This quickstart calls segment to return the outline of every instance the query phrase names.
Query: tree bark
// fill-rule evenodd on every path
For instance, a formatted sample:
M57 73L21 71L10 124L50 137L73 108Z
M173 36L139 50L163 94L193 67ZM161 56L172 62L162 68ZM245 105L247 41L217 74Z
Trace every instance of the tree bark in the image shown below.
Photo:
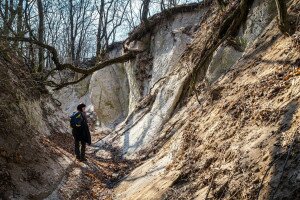
M4 15L3 19L4 17L3 31L4 35L8 36L6 35L8 35L8 30L7 23L8 19L9 5L8 0L5 0L5 4L4 8L5 7Z
M74 17L73 0L69 0L69 15L70 31L70 55L72 63L76 62L75 61L75 37L76 37L74 33Z
M275 0L277 8L278 16L278 24L279 28L283 34L288 34L290 33L290 29L288 17L287 11L286 0Z
M96 52L96 56L98 57L100 53L101 49L101 39L102 41L101 34L102 36L101 32L103 28L103 22L102 24L103 20L104 8L105 3L104 0L101 0L101 3L99 13L98 27L97 30L97 39Z
M165 10L165 4L164 0L161 0L160 6L161 12L164 10Z
M146 28L148 23L148 18L149 8L150 0L143 0L143 6L142 8L141 19L143 23L144 21Z
M17 10L17 32L18 36L22 37L22 29L23 13L23 0L19 0Z
M38 30L38 41L42 43L44 42L44 33L45 29L44 22L44 12L42 0L37 0L38 12L39 19ZM37 72L42 72L44 67L44 49L41 47L39 47L38 50L38 67Z
M226 6L226 2L225 4L224 0L217 0L217 2L219 6L221 9L222 11Z

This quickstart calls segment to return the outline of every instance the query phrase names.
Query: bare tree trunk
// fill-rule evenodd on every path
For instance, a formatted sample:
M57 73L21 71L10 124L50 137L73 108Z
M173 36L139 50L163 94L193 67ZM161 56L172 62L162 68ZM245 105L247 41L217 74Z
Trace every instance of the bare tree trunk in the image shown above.
M177 1L175 0L169 0L169 2L170 6L168 7L173 7L177 5Z
M148 19L147 21L149 10L149 8L150 0L143 0L143 4L141 16L141 21L143 21L147 27Z
M5 0L5 4L4 8L5 6L4 16L4 20L3 31L4 35L6 35L7 37L8 33L8 26L7 28L8 14L9 10L8 7L9 5L8 0Z
M35 66L35 54L33 44L29 43L28 48L28 55L30 63L31 66ZM32 69L32 71L35 71L35 69Z
M278 16L278 24L279 28L283 34L288 34L290 33L290 29L288 17L287 11L286 0L275 0L277 8Z
M11 0L10 1L6 0L5 2L4 9L4 16L2 16L3 18L3 35L4 35L8 36L9 32L10 29L14 20L16 13L14 9L13 8L13 1Z
M75 59L75 37L76 37L74 33L74 15L73 4L73 0L69 0L69 14L70 30L70 54L72 63L74 63Z
M44 33L45 29L44 22L44 12L42 0L37 0L38 12L39 17L38 32L38 41L43 43L44 41ZM42 72L44 67L44 49L41 47L39 47L38 52L38 70L36 71L41 72Z
M17 33L19 37L22 37L22 29L23 13L23 0L19 0L17 10Z
M164 10L165 10L165 4L164 0L161 0L160 6L161 12Z
M101 33L103 26L102 20L103 22L104 7L105 3L104 5L104 0L101 0L101 3L99 13L98 27L97 32L97 39L96 52L96 56L98 57L100 53L101 49L101 38L102 40L101 35L102 35Z

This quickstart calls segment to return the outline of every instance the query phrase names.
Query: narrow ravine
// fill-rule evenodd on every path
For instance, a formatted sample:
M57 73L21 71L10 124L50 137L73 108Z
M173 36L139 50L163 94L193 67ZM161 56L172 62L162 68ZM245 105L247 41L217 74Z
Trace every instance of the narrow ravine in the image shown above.
M88 41L83 42L84 55L89 57L76 60L74 56L74 45L66 45L69 39L61 38L63 46L72 47L71 52L63 52L64 47L54 48L57 41L50 45L42 44L43 40L35 41L35 31L17 35L10 32L23 23L14 23L11 30L6 30L7 23L0 23L0 48L0 200L71 200L75 199L98 200L261 200L300 199L300 39L300 0L206 0L197 3L174 5L150 15L145 7L154 3L150 0L143 0L140 11L145 12L143 19L129 26L133 29L122 42L107 42L90 39L101 35L103 19L97 14L93 23L99 23L99 29L89 29L85 35L93 34ZM76 159L73 137L79 130L82 137L89 137L88 125L90 130L92 141L86 148L86 155L77 155L82 161ZM38 27L40 36L43 32L41 13L42 0L37 0L39 23L35 22L33 28ZM79 6L84 1L87 7L107 1L93 2L83 0L65 2ZM125 11L125 17L132 2L126 0L127 4L114 4L113 7ZM70 123L71 115L76 110L80 112L78 124ZM65 12L80 14L72 5ZM26 21L19 9L15 19ZM49 12L58 8L49 1L44 0L55 8L45 6ZM41 69L44 53L47 67ZM104 5L98 12L108 9ZM3 5L10 5L7 0ZM101 50L100 45L107 45Z

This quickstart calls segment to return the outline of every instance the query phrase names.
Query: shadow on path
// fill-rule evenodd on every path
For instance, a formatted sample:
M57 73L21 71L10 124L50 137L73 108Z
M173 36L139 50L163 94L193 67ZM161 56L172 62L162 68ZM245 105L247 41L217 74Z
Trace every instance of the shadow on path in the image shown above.
M292 130L292 124L294 121L295 115L299 108L299 104L298 100L294 100L289 103L284 109L285 113L282 118L279 128L274 134L276 134L276 141L272 150L271 151L272 160L271 161L268 169L266 170L258 192L257 199L268 199L272 200L291 199L300 199L300 151L299 128ZM268 173L271 177L269 181L263 180L268 178Z

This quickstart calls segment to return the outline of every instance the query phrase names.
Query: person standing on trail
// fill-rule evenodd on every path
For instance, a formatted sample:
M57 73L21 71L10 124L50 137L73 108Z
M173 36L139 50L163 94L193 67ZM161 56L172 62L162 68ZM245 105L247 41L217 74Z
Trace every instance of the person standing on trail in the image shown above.
M72 128L72 133L74 138L75 144L75 154L77 159L81 161L86 161L85 154L86 143L90 145L91 145L91 137L89 129L85 112L86 105L82 103L77 106L77 112L74 112L71 117L70 124Z

